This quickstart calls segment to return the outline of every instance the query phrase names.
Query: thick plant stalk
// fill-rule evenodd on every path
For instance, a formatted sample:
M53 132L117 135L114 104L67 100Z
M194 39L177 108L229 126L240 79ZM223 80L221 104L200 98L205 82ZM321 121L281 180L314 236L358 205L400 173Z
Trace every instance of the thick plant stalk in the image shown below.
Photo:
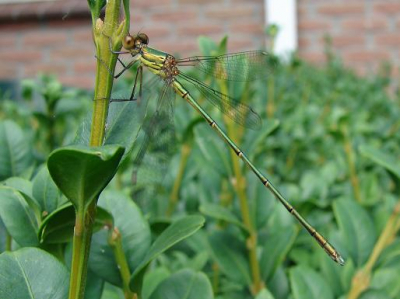
M88 1L89 5L92 10L93 31L94 41L96 48L96 52L97 62L93 119L91 129L90 146L101 146L103 143L110 95L113 83L113 75L111 70L115 69L117 58L110 50L110 40L113 51L118 51L121 47L121 42L123 35L127 33L129 25L129 1L124 1L125 21L119 24L119 17L121 0L108 0L104 22L100 19L95 20L94 16L99 12L101 8L95 13L96 8L91 5L93 1ZM76 219L74 233L69 295L69 299L79 299L84 298L89 254L93 227L96 215L96 210L97 200L94 200L86 210L76 211Z

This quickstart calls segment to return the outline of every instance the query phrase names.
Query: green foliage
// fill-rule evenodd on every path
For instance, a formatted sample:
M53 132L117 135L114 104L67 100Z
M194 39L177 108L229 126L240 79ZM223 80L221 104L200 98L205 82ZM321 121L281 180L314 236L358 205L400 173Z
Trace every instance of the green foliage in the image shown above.
M63 299L67 297L68 293L68 287L69 275L65 266L50 254L42 250L35 248L24 248L11 252L5 252L0 255L0 268L8 275L2 275L0 282L0 298L48 298Z
M55 183L63 193L73 204L77 211L86 211L91 202L97 198L113 177L117 169L120 160L124 152L122 147L114 145L115 146L107 145L109 146L97 147L71 146L58 149L52 152L48 159L47 165L50 173Z
M400 292L398 285L400 261L399 216L397 211L400 172L397 158L400 148L398 96L387 95L388 77L359 78L331 56L324 68L313 67L294 57L287 65L270 56L273 73L258 81L246 83L227 82L230 95L253 107L263 119L263 128L258 131L245 129L228 121L195 90L190 93L226 129L232 128L232 136L251 160L311 224L317 228L344 256L346 263L343 268L335 264L281 206L248 169L241 165L251 224L257 236L255 244L251 242L252 232L245 223L236 187L236 170L228 148L182 99L176 101L175 118L177 149L165 174L154 168L152 174L164 177L162 182L152 181L138 187L132 162L143 139L139 131L152 103L111 103L104 147L88 148L91 116L88 107L92 103L83 92L65 89L52 77L23 82L24 102L0 101L0 232L0 248L10 250L0 254L0 268L8 274L0 280L0 298L40 298L57 288L62 299L66 296L76 210L85 210L92 201L99 200L88 267L87 298L124 298L125 283L145 299L206 298L231 299L344 298L357 287L353 279L362 269L370 274L369 284L355 298L399 298ZM218 45L204 37L199 40L203 55L218 55L226 52L227 38ZM254 245L262 284L259 294L254 293L254 263L248 255ZM192 71L191 75L218 89L222 85L205 74ZM130 91L132 82L118 81L121 89ZM105 1L88 1L95 12ZM9 277L15 277L19 288L10 288ZM150 158L157 156L159 147L147 153ZM169 204L175 189L178 203ZM33 294L26 294L27 286L35 285ZM143 90L154 99L158 91ZM146 193L142 188L152 188L153 193ZM379 249L376 259L371 253Z

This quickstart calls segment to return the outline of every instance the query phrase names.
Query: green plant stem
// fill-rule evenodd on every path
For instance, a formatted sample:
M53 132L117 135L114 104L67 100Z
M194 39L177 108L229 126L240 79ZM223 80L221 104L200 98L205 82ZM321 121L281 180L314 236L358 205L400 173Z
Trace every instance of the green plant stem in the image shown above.
M109 244L112 246L117 265L121 275L124 293L126 299L131 299L135 298L135 294L131 291L129 287L129 283L131 275L127 260L122 246L122 238L120 232L115 226L110 235Z
M113 51L118 51L121 47L122 36L127 32L127 25L129 21L129 8L128 2L124 1L125 7L125 17L128 21L119 23L120 5L120 0L108 0L106 7L104 24L101 19L97 19L95 24L93 24L93 33L97 60L95 89L94 96L94 104L90 142L90 146L101 146L103 143L110 95L113 83L113 72L118 57L110 51L110 41L111 39ZM69 299L79 299L84 298L84 294L86 282L88 261L92 234L96 213L97 200L94 200L85 211L77 211L73 241L72 263L71 268L70 282Z
M90 207L88 212L84 214L84 211L77 211L73 240L73 252L72 257L71 270L69 294L69 299L84 298L85 287L86 283L87 271L87 265L89 253L91 237L92 233L94 220L96 211L96 205ZM92 219L87 215L91 215Z
M251 291L254 296L264 287L261 277L257 255L257 231L253 227L250 214L246 192L245 193L246 182L240 167L239 160L234 152L230 150L231 159L233 167L235 178L232 183L235 190L238 195L242 218L244 224L249 234L246 244L249 252L249 260L252 277L252 282ZM227 127L227 133L235 143L237 142L240 129L239 131L225 114L224 117L224 121ZM227 86L221 82L220 87L222 93L226 94L228 93Z
M350 135L347 128L347 125L343 125L341 129L342 133L344 137L344 148L349 167L350 177L351 183L353 188L354 196L357 202L360 203L362 202L361 194L359 185L359 181L358 176L356 171L355 158L354 150L352 145Z
M175 209L176 205L178 201L180 187L182 183L182 180L183 176L187 163L189 157L191 152L192 148L190 144L185 143L182 145L181 152L181 156L178 173L176 178L174 182L173 188L170 195L169 205L166 213L167 217L170 217L173 213Z
M273 119L275 111L275 101L274 96L275 92L274 89L275 85L275 81L274 76L269 76L267 82L268 90L267 109L266 108L267 118L269 119Z
M6 238L5 251L11 251L12 249L12 239L11 235L7 232L6 233Z
M214 294L216 294L218 293L219 285L219 273L220 273L218 264L217 263L213 263L212 266L213 275L212 278L212 286Z
M362 269L361 269L354 275L349 293L347 299L357 299L363 291L364 291L369 287L372 271L380 255L384 249L392 243L399 229L400 216L400 199L395 207L384 228L377 242L374 247L370 256L368 260Z

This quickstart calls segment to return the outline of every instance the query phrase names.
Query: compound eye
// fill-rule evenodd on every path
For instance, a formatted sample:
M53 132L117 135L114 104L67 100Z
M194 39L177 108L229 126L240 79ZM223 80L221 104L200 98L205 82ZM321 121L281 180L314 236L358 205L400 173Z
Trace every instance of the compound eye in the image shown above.
M149 41L149 40L148 36L144 33L139 33L137 36L138 40L139 38L143 44L148 45Z
M132 49L135 45L135 39L130 35L128 35L124 38L123 43L123 47L128 50Z

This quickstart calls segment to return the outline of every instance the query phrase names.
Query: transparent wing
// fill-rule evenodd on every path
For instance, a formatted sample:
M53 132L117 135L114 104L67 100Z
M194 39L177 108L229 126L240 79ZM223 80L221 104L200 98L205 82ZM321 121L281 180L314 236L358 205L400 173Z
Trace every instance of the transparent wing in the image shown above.
M182 73L179 76L179 77L190 83L194 85L207 100L216 107L224 114L240 125L250 129L256 130L261 128L262 122L260 116L250 107L232 98L225 94L219 92L199 81Z
M166 83L162 89L158 99L155 112L149 117L145 121L142 127L142 138L136 155L133 160L135 179L138 188L142 188L141 195L143 199L148 200L150 195L154 194L155 190L162 182L168 169L169 163L175 151L175 134L173 120L173 102L174 94L172 89Z
M234 81L247 81L268 75L270 73L274 70L274 65L272 62L271 55L264 51L248 51L216 56L197 56L181 59L177 59L177 63L179 67L187 66L191 66L207 74L219 79Z

